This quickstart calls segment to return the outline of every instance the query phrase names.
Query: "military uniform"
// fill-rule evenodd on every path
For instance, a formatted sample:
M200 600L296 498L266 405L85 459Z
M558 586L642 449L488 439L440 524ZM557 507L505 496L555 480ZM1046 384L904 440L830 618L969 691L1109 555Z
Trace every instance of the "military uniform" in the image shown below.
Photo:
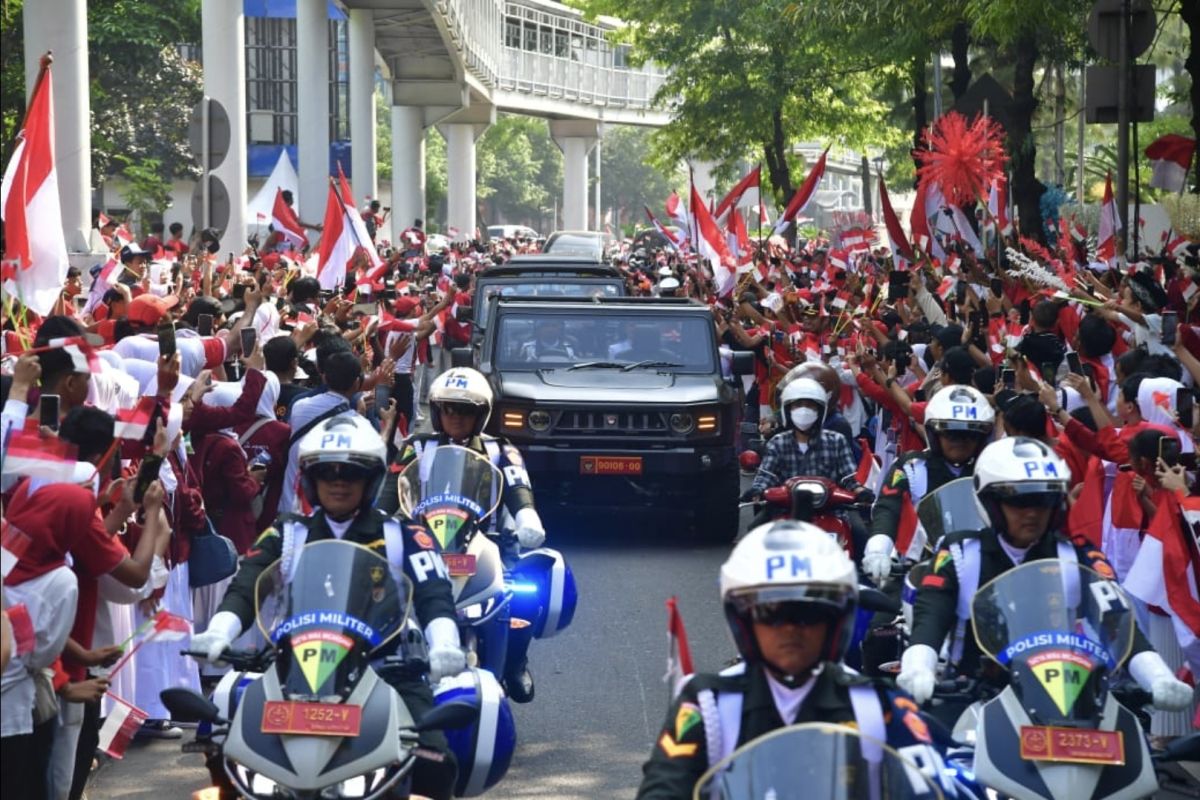
M957 470L940 456L926 450L907 454L893 464L881 485L879 494L872 513L871 535L886 534L895 542L906 499L915 509L923 498L950 481L970 475L971 471L967 466Z
M960 577L955 558L956 548L973 539L979 540L979 572L977 586L969 590L972 597L978 588L1016 566L1002 547L997 534L991 528L980 532L956 533L945 537L934 557L931 568L921 580L914 605L913 626L908 645L924 644L939 652L945 640L959 624ZM1060 533L1044 536L1031 546L1022 563L1043 559L1057 559L1070 548L1079 563L1105 577L1115 579L1115 574L1101 552L1081 537L1072 540ZM980 674L982 654L977 645L972 624L968 619L964 625L961 638L961 655L956 657L960 674L975 676ZM1150 649L1142 633L1135 627L1132 655Z
M307 529L306 544L337 538L320 508L309 517L287 514L281 515L274 527L267 529L247 552L217 611L236 613L244 630L255 622L255 585L261 573L282 557L285 549L285 531L290 524L298 524ZM439 616L457 620L450 581L433 537L419 526L405 522L400 524L402 544L399 566L413 586L412 605L416 618L423 626ZM441 754L441 761L418 757L413 773L413 788L435 797L449 797L458 768L442 731L423 731L419 737L421 748ZM353 521L340 539L363 545L385 558L389 555L385 542L384 524L386 517L381 511L371 508L362 512ZM420 679L396 679L388 681L402 698L413 717L418 720L435 705L428 683Z
M637 795L640 800L666 800L670 798L691 798L697 781L719 759L710 758L708 742L714 733L707 730L704 693L709 691L718 698L725 693L740 693L743 699L735 749L758 737L786 726L778 710L763 666L741 665L716 675L706 674L691 676L671 706L650 758L643 766L644 777ZM853 687L865 687L877 700L888 745L898 749L909 747L932 747L940 759L946 743L937 741L913 701L902 693L887 689L836 664L827 663L814 680L813 686L800 705L793 724L818 722L846 724L867 733L870 726L858 719L851 691Z

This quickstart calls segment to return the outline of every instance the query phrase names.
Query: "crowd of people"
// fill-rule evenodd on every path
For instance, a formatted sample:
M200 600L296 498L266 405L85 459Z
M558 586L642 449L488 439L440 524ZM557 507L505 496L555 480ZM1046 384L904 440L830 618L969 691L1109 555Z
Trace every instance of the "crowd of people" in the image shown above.
M153 226L141 242L107 218L99 231L114 251L87 276L71 271L55 313L40 318L6 297L3 397L5 547L16 563L5 567L4 769L0 773L5 796L79 798L93 764L101 720L111 713L110 692L148 713L140 736L180 737L158 695L164 687L200 687L217 669L178 656L179 643L151 638L166 613L187 621L197 634L236 611L240 623L212 641L225 645L242 635L248 611L226 597L233 574L198 584L196 552L211 554L210 536L225 537L244 564L257 563L280 514L306 514L320 499L305 487L304 437L344 415L377 434L394 466L413 456L407 439L423 427L423 406L450 365L449 350L469 344L473 280L479 270L537 248L535 241L463 241L429 254L419 219L395 247L378 240L379 268L360 251L347 267L346 291L324 292L306 260L278 236L223 259L211 230L184 241L181 226ZM897 557L921 552L920 533L904 529L905 508L949 480L979 473L989 442L1029 440L1058 466L1064 517L1053 524L1131 590L1150 645L1188 682L1200 669L1200 549L1187 511L1195 485L1193 391L1200 379L1200 265L1196 245L1126 265L1092 262L1073 240L1051 251L1027 239L1005 239L979 254L961 241L939 242L942 252L903 263L885 248L846 250L823 238L792 243L773 235L728 292L719 293L711 270L673 242L621 247L611 256L632 295L686 297L711 305L721 348L755 353L755 374L744 381L745 415L769 441L745 501L799 473L834 477L876 509L872 521L853 519L861 570L882 582ZM460 438L478 435L486 419L482 391L429 408L435 432L444 433L471 417ZM1190 729L1195 704L1172 687L1175 712L1155 714L1155 733L1173 736ZM1149 531L1185 558L1182 572L1140 558ZM530 502L513 508L522 547L536 547L545 535ZM926 651L912 651L901 681L915 696L927 695ZM508 691L533 693L524 662L514 665ZM1008 544L996 556L1018 564L1030 549ZM1170 602L1148 590L1147 573L1170 590ZM883 479L863 477L864 451ZM43 457L17 459L30 448Z

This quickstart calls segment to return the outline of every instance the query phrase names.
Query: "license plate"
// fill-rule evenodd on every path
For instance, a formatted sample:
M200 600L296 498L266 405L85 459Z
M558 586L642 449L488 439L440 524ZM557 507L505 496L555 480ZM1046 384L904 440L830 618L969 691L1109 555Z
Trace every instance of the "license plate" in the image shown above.
M452 577L471 576L476 573L476 556L473 554L443 554L442 557L449 573Z
M1022 726L1020 733L1020 755L1024 760L1093 764L1124 765L1125 761L1122 732L1058 727Z
M641 475L643 471L643 459L639 456L580 456L580 472L584 475Z
M325 703L307 703L287 701L267 701L264 705L261 732L270 734L353 737L359 735L362 715L362 706Z

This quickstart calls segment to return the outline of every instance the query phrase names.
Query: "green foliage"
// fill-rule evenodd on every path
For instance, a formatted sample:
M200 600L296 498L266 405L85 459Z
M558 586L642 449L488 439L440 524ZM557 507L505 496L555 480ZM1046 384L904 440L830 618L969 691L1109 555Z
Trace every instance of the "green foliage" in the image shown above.
M25 109L24 49L22 15L23 0L1 0L0 5L0 138L0 152L3 164L8 164L15 138L21 124Z
M162 164L157 158L145 157L137 160L118 153L113 159L113 166L125 182L124 196L127 207L143 219L149 214L160 213L170 202L170 183L162 179Z
M447 159L445 142L441 135L431 128L426 131L425 142L426 202L426 221L439 219L438 210L447 197ZM427 227L428 230L436 231L438 227Z
M492 224L501 219L513 222L538 223L549 214L553 203L562 186L562 158L549 133L546 120L516 115L501 115L495 124L489 127L478 142L476 150L477 198L488 202L491 212L486 221Z
M389 107L381 92L376 92L375 97L376 153L376 170L378 179L390 182L392 177L392 153L391 116Z
M679 176L677 168L664 173L652 165L651 152L651 133L648 129L629 126L611 126L606 129L602 145L601 201L604 209L615 208L615 223L631 223L634 227L643 228L649 225L642 207L647 206L657 215L661 217L666 200Z

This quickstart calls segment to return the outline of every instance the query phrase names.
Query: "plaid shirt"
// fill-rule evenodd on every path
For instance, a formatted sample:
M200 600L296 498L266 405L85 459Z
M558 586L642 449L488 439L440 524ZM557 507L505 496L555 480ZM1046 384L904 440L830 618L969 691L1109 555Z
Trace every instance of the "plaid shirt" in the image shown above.
M857 467L849 445L843 434L823 429L807 443L807 448L803 453L792 430L786 430L773 436L768 442L766 454L760 465L751 487L757 494L771 487L780 485L793 476L822 476L835 481L844 487L855 490L861 487L856 478Z

